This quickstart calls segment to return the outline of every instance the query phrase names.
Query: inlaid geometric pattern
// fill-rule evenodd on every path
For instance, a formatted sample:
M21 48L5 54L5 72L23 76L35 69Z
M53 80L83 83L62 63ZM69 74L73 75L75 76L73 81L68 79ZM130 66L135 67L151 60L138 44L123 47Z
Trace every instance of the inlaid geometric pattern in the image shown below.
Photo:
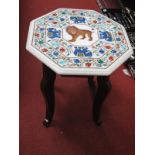
M108 75L123 63L132 53L132 49L125 31L124 27L112 20L95 11L91 10L69 9L58 9L52 12L32 21L30 27L27 45L27 49L44 63L52 69L58 73L63 74L68 74L75 75L73 74L84 75Z

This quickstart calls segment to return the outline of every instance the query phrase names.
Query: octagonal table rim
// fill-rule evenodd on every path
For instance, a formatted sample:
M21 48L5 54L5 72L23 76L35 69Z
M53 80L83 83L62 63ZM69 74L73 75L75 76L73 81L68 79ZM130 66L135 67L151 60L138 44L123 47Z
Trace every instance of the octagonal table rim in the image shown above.
M108 68L104 69L105 68L100 69L96 68L65 68L61 67L56 64L42 53L40 52L31 45L33 34L33 30L35 21L40 19L43 17L51 14L51 12L54 12L61 9L66 9L81 10L94 11L98 13L100 13L94 10L83 9L65 8L61 8L54 10L46 14L34 19L30 22L28 34L27 38L26 49L28 51L37 58L43 63L58 74L63 75L86 75L107 76L111 74L131 56L133 52L130 42L127 35L126 36L126 31L124 27L120 24L116 22L117 23L118 24L120 25L122 29L126 40L129 47L128 51L124 53L121 57L117 58L120 60L117 60L111 64ZM112 19L108 18L108 19L113 21L114 22Z

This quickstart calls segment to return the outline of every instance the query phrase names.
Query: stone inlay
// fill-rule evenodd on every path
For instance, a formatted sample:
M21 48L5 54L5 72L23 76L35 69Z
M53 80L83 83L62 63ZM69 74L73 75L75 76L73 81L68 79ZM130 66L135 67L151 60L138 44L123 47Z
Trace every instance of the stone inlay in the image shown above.
M126 39L126 32L123 31L121 25L108 18L97 12L92 10L67 9L58 9L50 13L35 20L34 24L32 40L31 45L40 52L42 53L61 68L79 68L106 69L110 66L125 53L129 50L129 44ZM86 34L84 38L82 35L84 31L78 33L80 34L75 41L70 41L72 37L66 30L68 26L72 26L76 27L80 30L86 30ZM90 30L92 39L90 39L89 34Z

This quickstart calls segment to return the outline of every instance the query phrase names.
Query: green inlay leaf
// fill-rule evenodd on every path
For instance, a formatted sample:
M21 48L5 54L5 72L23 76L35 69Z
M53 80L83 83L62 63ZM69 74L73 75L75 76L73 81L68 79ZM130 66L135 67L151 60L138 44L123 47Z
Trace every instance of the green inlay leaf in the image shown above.
M42 19L38 21L37 20L36 24L42 24L40 25L44 24L44 19Z
M39 44L43 44L44 42L45 41L41 40L40 39Z
M104 63L103 62L103 60L99 59L98 62L100 64Z

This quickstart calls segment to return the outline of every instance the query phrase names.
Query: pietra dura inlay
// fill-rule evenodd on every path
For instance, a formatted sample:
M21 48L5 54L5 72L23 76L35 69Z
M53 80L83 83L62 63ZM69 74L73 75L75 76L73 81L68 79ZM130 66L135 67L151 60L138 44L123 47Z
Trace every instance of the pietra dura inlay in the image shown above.
M28 51L29 51L44 63L59 74L68 74L72 75L76 74L81 75L109 75L123 63L132 53L132 49L130 44L125 30L123 26L112 20L95 11L91 10L70 9L66 9L58 9L32 21L30 25L27 46Z

